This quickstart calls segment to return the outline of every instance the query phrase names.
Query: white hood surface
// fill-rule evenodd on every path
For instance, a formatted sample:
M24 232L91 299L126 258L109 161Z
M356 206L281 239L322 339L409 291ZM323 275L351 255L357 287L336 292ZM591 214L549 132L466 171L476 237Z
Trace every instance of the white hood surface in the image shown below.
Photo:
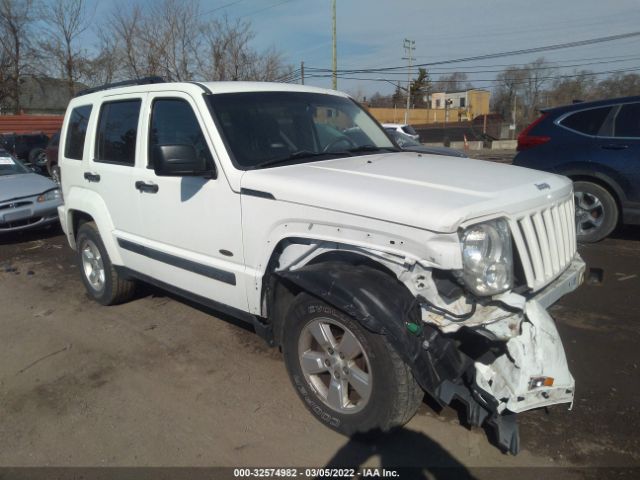
M558 175L493 162L464 158L401 152L358 156L249 171L244 174L241 182L242 188L270 192L277 200L334 210L425 229L436 232L454 232L462 221L492 214L513 215L567 196L572 188L571 180Z

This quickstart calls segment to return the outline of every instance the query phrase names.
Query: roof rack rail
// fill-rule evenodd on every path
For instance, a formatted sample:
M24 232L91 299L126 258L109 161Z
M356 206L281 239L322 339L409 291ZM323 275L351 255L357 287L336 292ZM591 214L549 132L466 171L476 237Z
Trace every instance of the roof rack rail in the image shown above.
M126 86L141 85L161 83L165 83L167 81L165 79L159 76L150 76L137 79L127 80L103 85L82 90L73 97L77 97L104 90Z

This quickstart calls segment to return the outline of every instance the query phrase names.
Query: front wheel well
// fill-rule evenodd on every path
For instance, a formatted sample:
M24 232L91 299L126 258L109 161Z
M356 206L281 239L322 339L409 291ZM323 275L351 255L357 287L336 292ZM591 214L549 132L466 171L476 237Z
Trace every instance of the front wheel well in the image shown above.
M298 294L305 292L315 296L313 292L308 291L299 285L282 277L277 272L271 271L265 281L265 295L267 316L272 327L276 344L281 346L283 333L282 326L290 308ZM352 252L336 250L324 253L312 259L304 267L336 264L347 265L355 267L366 267L372 270L387 275L397 281L397 276L386 266L364 255Z
M93 222L95 221L92 216L85 212L77 210L71 210L71 216L72 234L74 239L77 238L77 234L78 230L83 223Z

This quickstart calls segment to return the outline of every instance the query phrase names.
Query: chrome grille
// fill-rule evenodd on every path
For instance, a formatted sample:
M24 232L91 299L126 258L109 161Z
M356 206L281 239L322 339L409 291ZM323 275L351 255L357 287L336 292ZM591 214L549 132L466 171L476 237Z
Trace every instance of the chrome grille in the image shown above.
M546 285L560 274L569 265L577 250L574 205L573 197L542 210L533 212L516 218L514 226L512 223L512 231L528 286L535 291Z

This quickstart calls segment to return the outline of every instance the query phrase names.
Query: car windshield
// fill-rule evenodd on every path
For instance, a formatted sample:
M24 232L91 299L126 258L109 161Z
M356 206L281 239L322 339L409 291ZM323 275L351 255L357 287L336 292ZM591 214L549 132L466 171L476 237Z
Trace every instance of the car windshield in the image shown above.
M236 167L244 170L296 163L301 163L352 155L358 155L396 149L383 130L356 102L344 97L324 94L303 92L248 92L246 93L216 94L208 96L213 114L219 125Z
M395 142L402 148L410 147L415 146L421 146L421 144L410 137L395 130L388 130L389 133Z
M408 125L405 125L401 127L404 133L411 135L415 135L417 134L415 130L412 126Z
M14 175L17 174L29 173L31 171L17 160L9 155L9 154L0 150L0 176Z

